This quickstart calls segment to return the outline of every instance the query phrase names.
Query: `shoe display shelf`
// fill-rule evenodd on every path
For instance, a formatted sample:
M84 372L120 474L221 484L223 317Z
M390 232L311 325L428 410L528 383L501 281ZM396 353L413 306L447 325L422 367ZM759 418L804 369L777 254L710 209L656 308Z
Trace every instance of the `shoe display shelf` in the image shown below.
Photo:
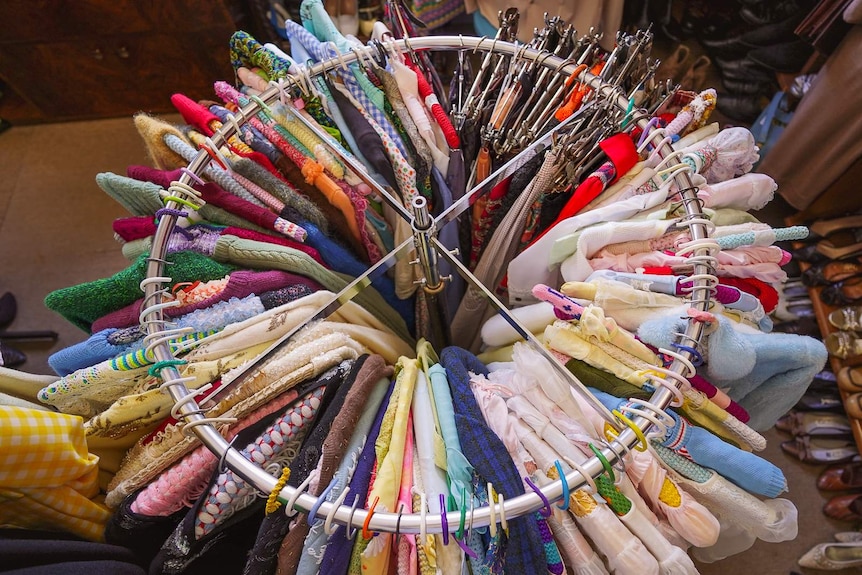
M808 287L809 296L819 329L823 339L830 333L838 331L828 320L829 313L839 308L828 305L820 299L820 291L824 288L818 287ZM862 357L849 358L844 360L829 354L829 366L836 375L844 366L862 365ZM848 416L851 426L853 436L858 450L862 453L862 420ZM838 390L843 404L850 394L839 387ZM791 216L785 220L788 225L798 225L797 221ZM800 261L799 264L802 271L808 268L810 264ZM805 244L799 243L793 247L800 248Z

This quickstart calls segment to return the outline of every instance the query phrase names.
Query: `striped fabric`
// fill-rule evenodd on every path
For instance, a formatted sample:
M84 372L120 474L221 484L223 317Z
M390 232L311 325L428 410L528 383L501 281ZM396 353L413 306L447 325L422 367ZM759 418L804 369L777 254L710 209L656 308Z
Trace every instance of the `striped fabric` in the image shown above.
M403 143L383 110L374 104L357 79L357 74L362 74L357 64L351 64L349 67L353 73L346 73L338 68L336 72L350 93L377 123L384 129L391 140L395 143L402 155L407 156ZM292 21L286 21L286 30L291 42L298 42L319 62L338 57L338 53L332 44L322 42L300 25ZM372 83L365 88L378 90Z

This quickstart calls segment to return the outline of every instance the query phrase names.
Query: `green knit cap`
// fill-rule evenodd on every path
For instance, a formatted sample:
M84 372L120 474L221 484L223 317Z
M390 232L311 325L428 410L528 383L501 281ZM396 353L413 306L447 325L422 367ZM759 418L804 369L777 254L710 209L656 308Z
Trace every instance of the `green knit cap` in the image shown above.
M48 294L45 299L46 307L59 313L76 326L88 332L95 320L111 312L122 308L134 302L142 297L140 282L145 279L148 254L143 254L130 266L110 277L57 290ZM164 273L173 279L171 285L182 282L207 281L223 278L238 267L232 265L219 263L203 255L187 251L183 251L168 255L166 259L172 264L165 267Z

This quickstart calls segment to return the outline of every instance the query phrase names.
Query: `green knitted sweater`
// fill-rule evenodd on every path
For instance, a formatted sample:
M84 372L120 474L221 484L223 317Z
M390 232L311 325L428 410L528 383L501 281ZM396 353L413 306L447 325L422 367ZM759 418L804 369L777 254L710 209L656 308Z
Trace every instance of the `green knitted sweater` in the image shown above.
M46 307L59 313L69 321L84 330L89 332L93 321L107 314L130 304L141 298L140 282L146 277L147 254L143 254L128 267L110 277L57 290L48 294L45 299ZM205 256L191 252L178 252L165 257L172 264L165 267L164 273L173 279L170 286L181 282L208 281L224 277L237 268L236 266L217 262Z

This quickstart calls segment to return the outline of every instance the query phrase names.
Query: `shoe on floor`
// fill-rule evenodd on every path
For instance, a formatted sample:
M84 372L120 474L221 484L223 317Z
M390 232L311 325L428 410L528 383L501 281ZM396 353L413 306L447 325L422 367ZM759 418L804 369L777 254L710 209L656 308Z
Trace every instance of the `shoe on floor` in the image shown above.
M862 488L862 463L858 462L850 462L846 463L831 465L822 471L817 480L817 488L824 491L846 491Z
M17 303L14 295L10 292L5 292L0 298L0 327L5 327L12 323L17 314Z
M842 399L837 390L827 392L821 391L807 391L794 407L794 410L809 411L819 411L823 410L830 411L840 411L843 407Z
M849 419L844 414L825 412L790 412L776 421L775 425L776 429L796 436L805 435L813 437L831 437L850 438L852 431Z
M840 570L862 566L862 542L842 543L822 543L817 545L804 554L797 562L802 567L823 570Z
M843 521L857 521L862 519L862 496L858 493L849 493L851 494L836 495L824 504L823 511L824 515L832 519Z
M0 366L12 368L22 364L26 362L27 358L25 354L19 350L0 341Z
M837 542L849 543L852 542L862 542L862 532L858 531L847 531L835 533L834 537Z
M781 449L786 453L797 458L802 462L818 464L841 463L847 462L859 455L858 450L853 440L818 438L806 436L798 436L793 439L781 443Z
M862 393L852 393L846 397L843 403L846 414L851 418L856 419L862 419Z
M752 97L744 95L741 96L727 93L722 93L717 96L716 107L723 114L734 120L748 124L752 124L758 117L766 106L768 102L765 97Z
M862 274L862 262L853 259L849 260L826 261L826 262L808 267L802 274L802 282L809 287L826 286L836 282L839 282L856 275Z
M830 324L837 329L845 331L862 331L862 306L845 306L831 312L827 317Z
M799 38L798 40L756 49L749 52L747 57L757 64L778 73L794 74L800 72L814 52L814 47Z
M855 367L845 366L839 372L837 376L837 386L842 390L851 394L862 393L862 366Z
M830 355L842 359L853 358L862 355L862 339L855 332L841 331L828 333L823 341Z
M820 299L828 305L836 307L844 307L862 304L862 274L858 274L830 284L824 287L820 292Z

